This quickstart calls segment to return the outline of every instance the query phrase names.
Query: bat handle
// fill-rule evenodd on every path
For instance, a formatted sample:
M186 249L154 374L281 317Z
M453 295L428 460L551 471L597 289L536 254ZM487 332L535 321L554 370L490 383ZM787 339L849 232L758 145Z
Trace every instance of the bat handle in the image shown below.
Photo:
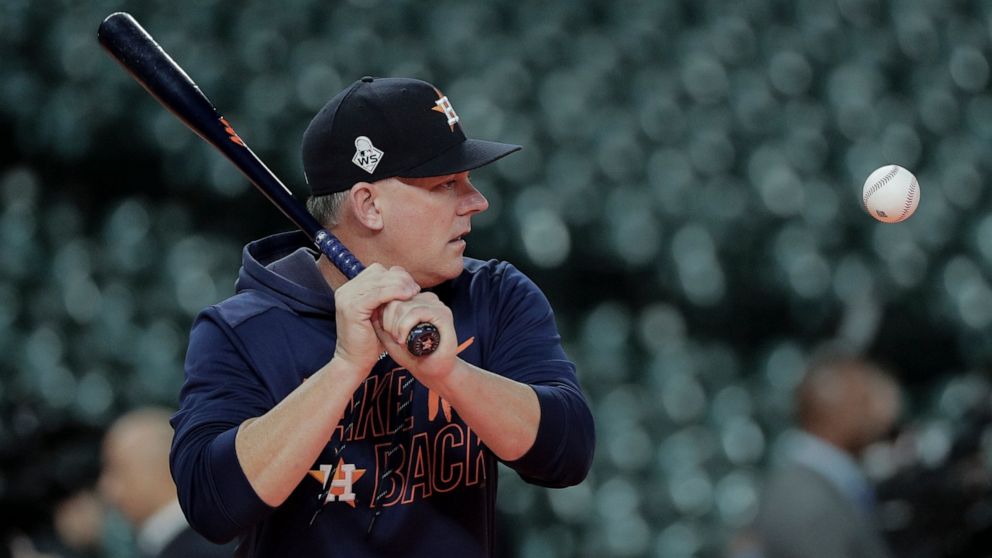
M321 252L328 257L335 266L338 269L344 274L347 280L351 280L366 268L336 237L324 229L319 229L312 234L313 241Z
M333 235L321 228L313 234L314 242L317 246L348 279L352 279L365 269L364 265ZM425 356L434 352L440 344L440 334L436 326L430 323L424 322L412 328L407 337L407 349L414 356Z

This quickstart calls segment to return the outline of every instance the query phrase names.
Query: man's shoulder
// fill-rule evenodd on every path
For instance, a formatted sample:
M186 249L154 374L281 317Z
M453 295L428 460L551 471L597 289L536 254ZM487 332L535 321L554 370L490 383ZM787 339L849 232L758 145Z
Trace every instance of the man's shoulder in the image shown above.
M550 306L539 286L511 263L499 260L473 260L466 258L463 274L451 284L452 290L449 295L439 292L443 300L455 301L460 300L474 311L486 309L488 314L496 315L508 312L512 314L522 312L536 316L545 316L550 310Z
M490 275L502 273L508 268L514 267L506 261L494 259L484 260L466 257L463 258L464 266L464 270L463 275L467 274L471 276L482 275Z
M529 278L512 264L506 261L494 259L486 260L479 260L465 257L464 262L464 272L455 282L478 284L482 283L492 286L526 283L532 283Z
M769 485L777 487L786 487L786 491L791 487L798 485L803 486L814 486L818 488L826 486L829 486L829 481L816 471L804 464L789 460L775 466L770 473L770 480Z
M253 318L264 314L274 309L290 310L288 306L277 298L262 291L249 289L243 290L208 308L205 312L214 314L230 326L235 327Z
M820 473L803 464L791 462L777 467L768 478L764 497L772 507L784 510L798 508L814 510L832 509L845 504L845 499L836 487L825 477Z

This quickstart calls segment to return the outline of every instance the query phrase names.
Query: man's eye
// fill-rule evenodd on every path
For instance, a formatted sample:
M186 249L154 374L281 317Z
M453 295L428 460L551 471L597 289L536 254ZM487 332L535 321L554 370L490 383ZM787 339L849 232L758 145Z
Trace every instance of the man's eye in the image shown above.
M450 190L454 189L456 185L456 181L449 181L439 185L438 188L446 190Z

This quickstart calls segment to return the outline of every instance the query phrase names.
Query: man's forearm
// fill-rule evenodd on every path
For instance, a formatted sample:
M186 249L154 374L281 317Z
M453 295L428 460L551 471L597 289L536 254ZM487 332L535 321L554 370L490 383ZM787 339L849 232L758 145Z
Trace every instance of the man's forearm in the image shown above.
M274 507L282 504L300 482L331 438L333 431L343 415L350 399L362 380L362 375L356 373L340 360L334 359L311 376L298 388L264 415L244 422L239 429L235 444L238 460L255 493L267 504Z
M534 445L541 417L540 403L532 388L527 385L484 370L457 358L455 367L445 381L430 387L455 408L462 419L497 456L506 461L514 461L523 455Z

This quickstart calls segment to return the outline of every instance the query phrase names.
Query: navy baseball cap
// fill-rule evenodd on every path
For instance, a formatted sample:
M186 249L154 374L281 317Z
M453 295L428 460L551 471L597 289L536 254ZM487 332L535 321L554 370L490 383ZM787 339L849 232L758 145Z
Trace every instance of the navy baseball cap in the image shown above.
M313 118L303 136L302 148L303 168L312 194L316 196L343 191L360 181L371 182L392 177L407 177L414 178L447 175L478 168L519 150L522 146L467 138L462 129L460 120L447 97L431 84L416 79L363 77L335 96Z

